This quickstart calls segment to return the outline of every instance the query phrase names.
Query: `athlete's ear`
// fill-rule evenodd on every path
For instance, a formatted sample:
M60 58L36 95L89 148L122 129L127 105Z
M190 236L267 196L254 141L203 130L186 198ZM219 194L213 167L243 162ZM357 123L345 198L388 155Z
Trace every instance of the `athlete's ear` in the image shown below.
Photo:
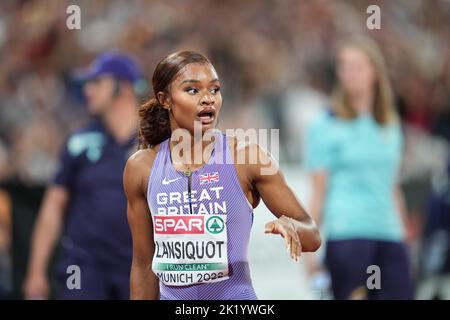
M161 91L157 93L156 97L160 104L166 109L170 109L171 103L171 101L170 96L166 93Z

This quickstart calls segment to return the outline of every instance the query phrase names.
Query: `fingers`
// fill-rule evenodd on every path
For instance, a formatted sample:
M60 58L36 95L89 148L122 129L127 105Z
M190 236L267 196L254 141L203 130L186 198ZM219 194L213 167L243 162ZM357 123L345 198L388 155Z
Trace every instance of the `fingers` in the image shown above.
M294 223L292 218L289 218L285 216L282 216L287 220L286 222L289 226L289 231L291 235L291 241L292 245L291 246L291 256L295 261L299 261L299 260L301 253L301 249L302 249L300 240Z
M285 239L287 251L291 258L292 258L292 247L291 238L289 235L285 237Z
M285 245L287 252L294 261L299 261L300 253L301 249L301 245L294 231L288 230L290 231L286 231L286 233L284 237L285 243ZM280 227L285 230L287 230L283 227Z
M288 235L284 237L285 243L285 247L288 253L289 255L291 251L291 245L290 236Z
M302 249L301 242L299 238L299 236L295 228L295 225L293 225L293 240L295 244L294 256L296 261L300 261L299 260L301 253Z
M296 232L293 232L293 236L291 238L291 244L292 242L291 249L292 247L291 253L291 257L297 262L298 262L301 254L301 243L298 238L298 236Z
M299 246L293 238L293 248L291 253L292 257L292 259L296 262L300 261L299 260L299 256L298 251Z
M288 228L289 231L287 237L289 242L289 246L290 250L289 251L290 256L294 261L298 262L300 257L301 251L301 243L299 239L298 235L294 227L292 227Z
M268 222L267 224L266 222L265 229L265 233L272 233L275 225L274 224L273 222Z
M289 244L289 253L291 258L295 261L299 261L299 259L301 252L300 247L301 249L301 245L297 238L295 233L290 231L287 237Z
M273 221L266 224L265 231L265 233L279 234L283 237L285 238L287 234L287 231L285 227L277 220Z
M280 234L284 238L285 242L285 246L287 251L291 258L295 261L299 261L301 253L301 243L299 239L298 235L294 227L290 225L289 219L284 218L273 221L269 222L265 225L265 233Z

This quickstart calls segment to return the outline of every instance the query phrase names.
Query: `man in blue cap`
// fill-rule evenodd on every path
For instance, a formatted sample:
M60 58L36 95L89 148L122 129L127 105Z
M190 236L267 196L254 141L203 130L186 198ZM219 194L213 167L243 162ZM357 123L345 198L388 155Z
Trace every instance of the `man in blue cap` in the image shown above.
M86 81L84 89L89 110L96 120L90 125L72 134L67 140L60 159L60 166L52 184L47 189L33 233L31 252L27 275L24 285L24 296L29 299L47 299L50 295L47 273L48 265L57 240L61 238L61 256L57 265L58 291L55 295L60 299L129 299L129 281L132 253L131 237L127 222L126 198L123 191L122 174L128 155L135 149L138 118L137 112L138 100L134 87L141 79L142 74L136 62L127 55L109 52L100 56L83 75Z

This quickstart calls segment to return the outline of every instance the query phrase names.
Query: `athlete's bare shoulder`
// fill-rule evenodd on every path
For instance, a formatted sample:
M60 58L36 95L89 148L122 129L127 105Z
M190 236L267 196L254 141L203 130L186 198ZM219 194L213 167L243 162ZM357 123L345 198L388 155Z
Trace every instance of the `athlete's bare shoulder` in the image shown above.
M260 153L264 152L258 144L254 142L250 142L247 140L243 140L233 136L228 136L229 146L232 151L233 159L235 164L240 165L246 165L257 164L261 158Z
M242 140L234 136L228 136L228 142L232 155L233 162L238 172L238 175L247 182L251 181L250 170L250 166L256 164L257 159L256 155L258 146L257 144Z
M133 166L136 167L145 166L148 170L148 166L153 164L153 162L155 159L159 149L159 145L156 146L151 148L143 149L141 149L132 154L129 158L127 162L128 163Z
M139 150L132 154L127 161L124 172L124 181L125 189L139 189L143 191L146 190L147 182L155 159L159 149L159 144L151 148Z
M278 164L269 152L259 145L258 143L249 141L246 139L240 139L229 135L229 146L233 153L232 157L235 165L246 173L246 175L251 177L260 175L261 173L268 174L275 174L278 170Z

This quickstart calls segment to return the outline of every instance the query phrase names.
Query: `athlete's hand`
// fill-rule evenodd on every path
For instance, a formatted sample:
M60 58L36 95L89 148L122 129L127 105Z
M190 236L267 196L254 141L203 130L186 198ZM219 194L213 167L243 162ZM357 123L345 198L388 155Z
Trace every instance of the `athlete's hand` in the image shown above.
M38 299L40 300L44 299L48 299L50 291L47 276L44 274L35 273L31 273L26 277L23 288L24 294L25 299L30 299L34 300Z
M280 234L285 240L286 249L290 255L293 260L298 261L302 251L302 246L294 223L292 218L287 217L283 215L283 216L276 220L266 223L265 228L265 233Z

